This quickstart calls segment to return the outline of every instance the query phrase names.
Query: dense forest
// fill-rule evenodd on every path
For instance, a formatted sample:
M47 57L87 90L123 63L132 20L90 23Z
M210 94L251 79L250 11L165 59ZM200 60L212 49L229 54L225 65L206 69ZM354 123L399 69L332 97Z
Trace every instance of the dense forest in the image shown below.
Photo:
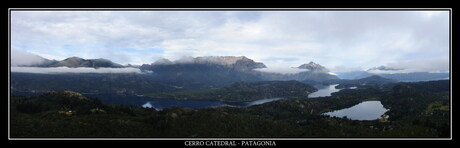
M18 137L450 137L450 103L449 80L442 81L436 81L412 83L400 83L388 90L372 88L354 89L346 89L336 93L329 97L324 97L320 99L292 96L288 99L271 102L246 108L228 107L222 107L198 109L184 108L169 108L158 111L147 108L103 104L95 98L89 98L73 91L64 91L49 93L34 97L12 96L10 105L11 115L11 137ZM330 111L350 107L366 100L379 100L386 108L390 109L386 114L390 118L383 120L361 121L344 118L329 117L321 114Z
M184 91L168 92L164 93L151 93L146 95L157 98L168 98L184 100L217 100L227 102L243 102L252 101L263 98L290 97L307 97L311 93L317 91L317 89L309 85L293 80L291 81L270 81L248 82L237 82L230 85L222 88L208 89L188 90Z

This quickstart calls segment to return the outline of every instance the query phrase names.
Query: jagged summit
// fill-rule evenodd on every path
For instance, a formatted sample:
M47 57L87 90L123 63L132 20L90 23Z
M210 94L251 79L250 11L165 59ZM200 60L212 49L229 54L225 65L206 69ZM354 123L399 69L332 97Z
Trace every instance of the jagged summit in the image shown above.
M311 61L307 64L303 64L298 67L300 69L308 69L309 71L316 72L328 72L330 71L323 66L319 64L315 63L312 61Z

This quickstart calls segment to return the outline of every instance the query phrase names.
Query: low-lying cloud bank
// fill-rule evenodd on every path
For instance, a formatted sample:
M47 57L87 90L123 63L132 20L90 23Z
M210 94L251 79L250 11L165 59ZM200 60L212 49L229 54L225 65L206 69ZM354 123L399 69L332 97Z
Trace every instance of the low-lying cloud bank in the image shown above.
M309 71L308 69L301 69L293 67L269 67L267 68L261 68L253 69L256 71L270 73L289 74L295 74L297 73Z
M11 52L11 64L12 66L27 65L42 64L44 61L45 63L45 58L39 56L25 51L18 50L12 49Z
M62 67L51 67L47 68L37 67L11 67L11 72L33 73L46 74L52 74L73 73L142 73L140 69L136 68L129 67L127 68L98 68L98 69L83 67L76 68Z
M414 60L402 61L390 63L388 63L386 67L392 69L396 69L394 70L380 70L376 69L367 71L370 73L379 74L385 74L406 73L422 72L439 73L447 73L450 71L449 62L449 57L442 57L438 58L435 58L419 60Z

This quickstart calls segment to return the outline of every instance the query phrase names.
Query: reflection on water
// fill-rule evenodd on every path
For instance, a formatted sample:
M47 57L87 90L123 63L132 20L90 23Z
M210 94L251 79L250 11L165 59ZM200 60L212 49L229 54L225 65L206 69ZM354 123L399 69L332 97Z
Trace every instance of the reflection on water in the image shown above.
M323 97L331 96L332 93L340 91L342 89L336 89L335 87L339 85L340 84L332 84L334 85L330 85L323 87L325 86L316 86L314 87L318 88L318 91L312 93L308 95L308 98L312 98Z
M366 101L358 104L352 107L340 110L324 113L324 115L327 115L335 117L339 117L341 118L346 116L348 118L354 120L375 120L380 118L384 113L388 111L388 109L384 108L380 101Z
M250 107L250 106L262 104L274 101L285 99L286 98L265 98L267 99L262 99L249 102L241 102L229 103L225 103L229 106L242 107Z
M262 99L254 101L248 102L227 102L215 101L193 100L179 100L169 99L155 98L151 98L151 100L146 102L142 105L142 107L147 108L153 108L157 110L162 110L163 108L178 107L200 108L215 107L225 106L242 107L248 107L265 103L280 100L285 98L272 98Z
M152 108L157 110L161 110L165 108L178 107L198 108L217 107L222 106L245 107L262 104L265 103L280 100L286 98L267 98L249 102L226 102L211 100L178 100L166 98L153 98L145 96L141 96L129 94L101 93L96 94L82 93L86 96L99 99L102 103L107 104L114 104L128 106L140 106L146 108ZM30 96L37 96L41 94L41 93L13 92L13 94L17 95Z
M222 106L226 105L225 103L218 101L198 100L178 100L162 98L151 98L147 101L143 103L145 104L141 105L145 108L153 108L159 110L161 110L165 108L178 107L198 108L204 108L209 107Z
M263 99L250 102L249 101L245 107L247 107L255 105L264 104L264 103L280 100L285 98L269 98L267 99Z

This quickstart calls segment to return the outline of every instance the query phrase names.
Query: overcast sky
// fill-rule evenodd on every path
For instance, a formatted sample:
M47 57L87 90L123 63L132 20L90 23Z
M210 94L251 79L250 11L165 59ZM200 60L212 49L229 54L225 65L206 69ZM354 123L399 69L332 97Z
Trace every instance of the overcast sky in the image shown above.
M68 57L75 56L87 59L96 58L105 58L121 64L149 64L161 58L175 60L185 56L245 56L258 62L263 62L269 67L294 67L313 61L326 67L333 72L337 72L353 70L364 70L377 66L383 65L396 67L402 69L412 68L412 71L444 71L449 70L449 11L444 11L11 11L11 52L28 52L50 59L62 60ZM14 59L19 61L23 59Z

